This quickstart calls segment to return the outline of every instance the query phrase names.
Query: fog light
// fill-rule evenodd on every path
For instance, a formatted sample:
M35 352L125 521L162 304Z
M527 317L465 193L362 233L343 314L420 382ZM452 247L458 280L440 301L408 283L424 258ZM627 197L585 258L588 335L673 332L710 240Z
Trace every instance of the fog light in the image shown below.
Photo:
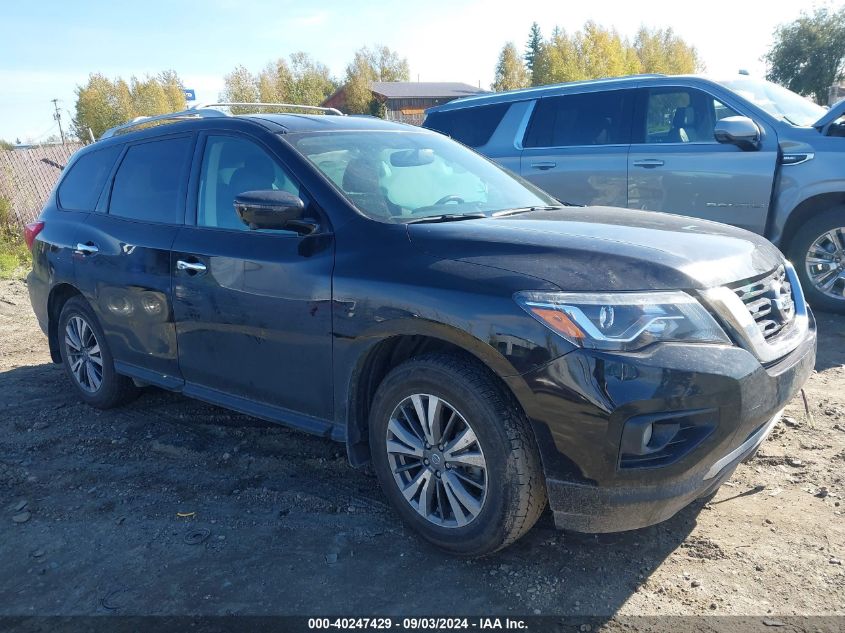
M619 467L625 469L663 466L678 460L697 446L715 429L718 419L718 411L711 409L684 411L636 416L628 419L623 426L620 444Z

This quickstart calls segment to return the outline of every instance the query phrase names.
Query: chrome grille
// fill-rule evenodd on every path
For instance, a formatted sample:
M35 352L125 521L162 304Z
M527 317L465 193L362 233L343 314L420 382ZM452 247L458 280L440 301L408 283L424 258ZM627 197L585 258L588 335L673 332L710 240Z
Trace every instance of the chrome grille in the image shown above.
M766 341L774 338L793 321L795 314L795 306L793 298L792 286L788 279L783 264L773 272L764 278L732 288L747 309L759 328L762 335Z

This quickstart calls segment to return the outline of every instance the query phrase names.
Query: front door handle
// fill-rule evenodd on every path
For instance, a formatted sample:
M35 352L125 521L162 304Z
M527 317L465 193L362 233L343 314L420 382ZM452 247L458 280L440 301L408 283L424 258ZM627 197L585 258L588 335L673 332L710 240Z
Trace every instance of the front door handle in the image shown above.
M653 168L660 167L664 165L664 161L659 159L644 159L642 160L637 160L633 162L633 166L637 167L648 168Z
M530 166L535 169L544 170L548 170L556 167L556 162L550 161L542 161L540 162L531 163Z
M90 241L86 243L78 243L76 246L75 252L82 255L91 255L99 252L98 246Z
M183 260L177 260L176 264L177 270L186 272L189 274L198 274L206 272L207 268L203 263L199 262L190 262Z

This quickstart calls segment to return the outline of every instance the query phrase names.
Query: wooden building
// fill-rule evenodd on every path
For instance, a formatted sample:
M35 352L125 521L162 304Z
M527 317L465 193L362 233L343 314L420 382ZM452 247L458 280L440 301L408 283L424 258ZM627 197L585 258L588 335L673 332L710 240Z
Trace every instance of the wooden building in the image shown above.
M385 118L418 125L422 123L425 109L456 99L487 92L468 84L457 82L373 82L370 87L374 98L384 105ZM336 108L346 112L346 97L345 86L341 86L336 92L323 102L323 106Z

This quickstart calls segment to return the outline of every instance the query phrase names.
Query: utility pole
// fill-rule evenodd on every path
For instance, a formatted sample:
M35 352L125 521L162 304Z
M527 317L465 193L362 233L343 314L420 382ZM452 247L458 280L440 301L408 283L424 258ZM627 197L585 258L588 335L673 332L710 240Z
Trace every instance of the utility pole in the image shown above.
M61 115L58 106L58 99L54 98L55 99L51 100L54 105L55 113L53 117L56 121L58 123L61 140L63 145L65 144L65 138L62 127L61 122Z

